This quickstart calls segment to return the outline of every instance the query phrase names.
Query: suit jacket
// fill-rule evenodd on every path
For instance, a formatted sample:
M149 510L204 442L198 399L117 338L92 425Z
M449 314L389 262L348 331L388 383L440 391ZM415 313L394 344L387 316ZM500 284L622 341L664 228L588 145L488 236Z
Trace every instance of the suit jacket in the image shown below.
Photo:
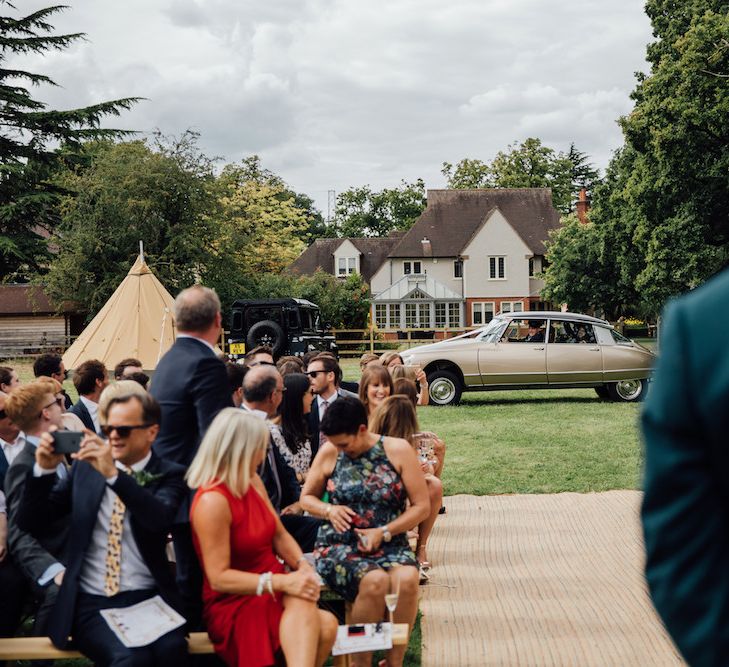
M49 624L49 635L55 646L65 648L72 626L81 570L107 484L104 477L85 461L74 464L68 479L56 480L55 476L30 477L27 482L18 521L22 528L32 531L42 529L44 522L59 517L71 516L67 568ZM144 471L160 477L149 482L147 486L140 486L131 475L120 472L112 488L124 503L130 515L131 529L141 555L156 582L159 594L170 604L180 610L176 587L166 556L166 539L187 489L184 479L185 467L162 460L153 454Z
M311 410L307 417L309 429L311 436L312 459L316 456L319 446L320 422L318 396L313 402L311 406ZM347 396L357 398L359 397L357 395L345 389L340 388L336 391L339 397Z
M297 480L295 471L289 465L271 438L269 445L273 451L275 463L281 487L281 492L280 505L276 508L280 513L280 510L298 501L300 496L300 486ZM275 479L272 472L268 456L267 455L262 466L262 470L260 475L270 499L274 498L276 494L275 484Z
M16 563L26 577L35 585L47 568L58 562L65 564L69 520L66 516L52 521L45 521L42 529L33 534L21 528L17 520L22 503L26 481L31 475L35 459L35 445L28 442L9 467L5 479L5 490L8 508L8 543L9 549Z
M89 412L83 402L79 399L68 411L74 414L80 418L86 428L96 433L96 428Z
M233 406L224 364L207 345L194 338L179 338L159 362L151 382L150 393L160 404L162 413L161 428L152 448L159 457L188 467L195 455L203 436L209 425L221 409ZM186 501L180 507L177 523L189 523L189 512L192 495L188 494Z
M668 630L686 659L692 665L729 665L729 448L726 443L729 430L729 357L726 346L726 332L729 327L729 272L725 271L703 286L669 304L665 312L660 339L661 353L642 417L646 451L642 516L646 547L646 574L653 601Z

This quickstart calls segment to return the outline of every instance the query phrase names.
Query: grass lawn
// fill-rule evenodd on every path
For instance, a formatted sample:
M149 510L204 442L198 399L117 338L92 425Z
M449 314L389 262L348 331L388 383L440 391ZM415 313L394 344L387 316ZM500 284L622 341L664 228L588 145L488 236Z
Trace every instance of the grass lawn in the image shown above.
M569 491L581 492L638 488L642 454L638 430L639 405L616 403L600 400L592 389L480 392L464 393L461 405L453 407L420 407L418 413L421 427L436 433L446 441L447 451L443 478L446 495L469 494L551 493ZM358 380L359 370L356 360L343 360L346 379Z

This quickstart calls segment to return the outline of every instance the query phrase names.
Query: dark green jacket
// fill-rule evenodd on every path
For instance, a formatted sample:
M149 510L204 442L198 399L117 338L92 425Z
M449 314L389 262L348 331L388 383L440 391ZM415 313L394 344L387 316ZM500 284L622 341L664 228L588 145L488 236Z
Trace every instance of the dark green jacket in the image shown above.
M647 555L646 574L653 601L669 632L689 664L697 666L729 665L729 271L724 271L700 288L671 302L666 309L660 334L660 353L656 371L642 417L646 454L642 516Z

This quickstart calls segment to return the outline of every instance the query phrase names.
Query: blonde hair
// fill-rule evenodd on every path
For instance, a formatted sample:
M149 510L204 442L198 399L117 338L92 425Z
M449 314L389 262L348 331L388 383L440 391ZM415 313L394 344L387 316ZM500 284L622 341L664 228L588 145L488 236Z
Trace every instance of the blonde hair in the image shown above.
M133 380L121 380L108 385L103 391L99 399L98 410L99 422L103 425L107 424L109 406L112 401L119 398L127 396L142 396L148 393L140 384Z
M383 366L387 367L393 359L398 358L400 359L401 363L404 363L402 357L398 352L393 351L389 351L384 353L380 357L380 361Z
M60 383L50 378L43 377L19 387L7 396L5 400L5 411L7 415L16 426L25 431L30 430L40 422L44 402L48 395L54 396L62 390Z
M188 485L192 489L225 484L234 496L241 497L247 492L251 481L251 465L256 455L266 450L271 435L265 421L251 414L237 408L226 408L221 410L210 425L188 470L186 477Z
M379 356L373 353L365 353L361 355L359 362L360 369L363 371L366 366L370 363L375 362L381 363Z
M388 369L392 376L393 382L399 379L404 378L410 380L415 381L416 375L415 368L401 365L397 365Z

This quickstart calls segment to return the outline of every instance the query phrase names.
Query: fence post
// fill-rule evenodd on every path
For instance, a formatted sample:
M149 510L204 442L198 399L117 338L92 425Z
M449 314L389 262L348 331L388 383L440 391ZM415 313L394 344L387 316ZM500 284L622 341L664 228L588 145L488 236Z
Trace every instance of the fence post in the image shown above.
M370 353L374 353L374 324L370 323L369 331L370 337L369 335L370 341Z

